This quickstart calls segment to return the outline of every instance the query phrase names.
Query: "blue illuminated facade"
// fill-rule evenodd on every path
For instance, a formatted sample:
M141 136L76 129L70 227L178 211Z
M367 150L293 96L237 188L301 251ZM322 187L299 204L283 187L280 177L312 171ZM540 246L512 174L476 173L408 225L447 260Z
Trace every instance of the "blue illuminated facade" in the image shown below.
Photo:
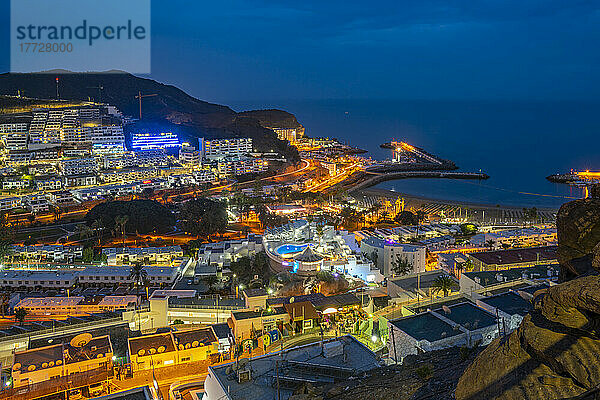
M144 132L142 133L133 133L132 138L132 149L137 150L141 150L160 149L182 147L177 134L169 132L162 132L158 133L154 132Z

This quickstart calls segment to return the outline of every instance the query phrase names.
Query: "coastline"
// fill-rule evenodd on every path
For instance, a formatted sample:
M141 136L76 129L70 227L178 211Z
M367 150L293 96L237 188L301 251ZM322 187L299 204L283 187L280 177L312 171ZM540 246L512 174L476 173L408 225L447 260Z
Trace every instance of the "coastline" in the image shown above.
M356 191L353 196L358 200L373 197L383 197L394 201L399 197L405 198L405 209L428 207L438 205L452 209L459 209L466 210L473 213L474 220L480 222L489 222L493 221L506 223L510 221L516 224L522 222L523 207L510 206L498 204L499 205L481 203L449 200L407 194L386 189L374 188L367 188ZM553 221L559 208L541 207L537 209L539 215L546 221Z

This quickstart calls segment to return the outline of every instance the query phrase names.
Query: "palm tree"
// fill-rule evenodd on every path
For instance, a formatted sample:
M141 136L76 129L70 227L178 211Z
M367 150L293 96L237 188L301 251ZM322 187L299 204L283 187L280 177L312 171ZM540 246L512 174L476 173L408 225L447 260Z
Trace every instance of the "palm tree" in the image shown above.
M495 243L494 240L490 239L485 242L486 248L487 246L490 250L493 249Z
M135 262L130 270L129 279L132 279L136 288L136 296L140 297L139 296L139 290L140 286L144 286L147 282L147 278L148 274L143 265L140 261Z
M432 284L432 288L434 293L443 292L444 296L448 296L448 294L452 289L455 285L454 281L451 277L446 275L442 275L435 279Z
M397 275L404 275L408 274L413 271L413 265L406 259L399 254L397 254L395 260L392 260L391 264L392 266L392 272Z
M28 311L24 308L16 308L15 311L14 315L16 320L19 321L19 325L21 325L24 323L25 319L28 314Z
M421 222L423 222L426 216L427 215L425 211L421 210L417 210L415 214L417 223L417 237L419 234L419 229Z
M125 227L129 219L130 218L126 215L123 215L115 217L115 225L117 226L118 230L122 235L123 241L123 247L125 244Z
M86 241L93 235L93 231L88 225L84 223L77 226L77 228L79 235L80 240Z
M5 315L5 314L10 298L9 294L7 292L3 292L1 296L0 297L0 310L2 317L3 319Z
M103 227L103 223L101 219L95 219L93 223L92 224L92 228L93 228L96 235L96 239L98 240L98 246L102 245L101 244L101 235Z

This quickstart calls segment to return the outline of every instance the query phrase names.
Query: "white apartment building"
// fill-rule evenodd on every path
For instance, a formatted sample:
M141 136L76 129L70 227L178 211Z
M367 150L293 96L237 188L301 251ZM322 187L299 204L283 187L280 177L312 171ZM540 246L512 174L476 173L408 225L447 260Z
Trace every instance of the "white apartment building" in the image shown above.
M108 265L111 266L130 265L140 261L146 265L162 265L167 266L172 265L174 261L183 258L183 251L180 246L165 246L163 247L131 248L132 247L120 248L106 248L102 249L102 254L106 256Z
M23 202L26 208L30 210L32 213L36 213L48 211L50 207L50 203L46 197L42 195L31 195L25 197Z
M98 170L98 166L96 160L93 158L89 157L87 158L81 158L62 160L60 163L60 169L63 175L72 175L91 174L95 174Z
M43 191L58 190L62 188L62 178L55 176L47 176L43 177L35 177L35 184L38 191Z
M78 273L78 280L79 284L96 287L112 287L116 285L131 285L135 283L135 279L130 276L130 267L126 266L91 266ZM180 270L180 267L169 267L145 266L144 269L147 274L147 279L150 286L164 286L172 284Z
M12 196L10 197L6 197L0 198L0 211L5 211L20 207L21 207L22 203L22 201L21 197L16 196Z
M23 289L50 288L57 289L62 288L66 289L74 286L77 280L77 273L60 271L28 270L4 270L0 275L0 285L2 288L17 289Z
M204 159L214 160L229 157L240 157L245 156L253 151L252 142L252 138L242 138L220 139L204 140L204 138L199 138L199 147Z
M277 135L278 139L282 140L286 140L290 142L296 142L304 133L304 127L300 128L271 128Z
M65 187L83 186L89 186L98 184L98 177L94 174L83 174L79 175L64 176Z
M124 182L142 180L153 178L157 177L161 175L161 171L157 168L153 167L148 167L144 168L132 167L133 168L128 168L108 170L102 171L100 175L101 180L106 183L117 182Z
M29 188L31 184L30 180L15 176L8 176L3 179L2 184L2 190L17 190Z
M82 258L83 252L83 246L55 245L27 245L29 246L13 245L13 255L20 259L31 259L41 261L50 261L54 262L69 261Z
M7 150L23 150L27 148L28 139L28 135L27 131L22 133L10 133L3 136L5 146Z
M154 149L150 150L144 150L131 152L127 152L122 155L104 155L102 158L102 165L104 169L111 169L133 167L137 167L152 166L150 167L165 166L168 164L168 157L163 149Z
M373 258L373 253L377 253L377 267L384 276L389 277L393 275L393 264L399 257L405 260L412 265L413 269L411 273L419 273L425 271L426 263L426 246L421 246L408 244L398 243L391 240L386 240L372 236L362 239L360 246L361 253L366 254L368 257Z
M223 159L218 161L217 168L219 177L225 177L233 175L241 175L251 173L258 173L266 171L268 168L268 161L259 158L241 157Z
M192 166L200 164L202 159L201 153L193 147L189 145L184 145L180 148L179 155L179 161L183 164Z

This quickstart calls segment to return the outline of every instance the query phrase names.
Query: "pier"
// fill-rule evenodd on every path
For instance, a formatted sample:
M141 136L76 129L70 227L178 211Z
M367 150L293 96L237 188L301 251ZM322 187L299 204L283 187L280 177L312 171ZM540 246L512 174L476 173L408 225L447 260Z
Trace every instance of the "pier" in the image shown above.
M364 171L365 176L349 189L349 191L353 191L370 187L385 181L412 178L435 178L458 179L462 179L485 180L489 178L487 174L479 172L478 173L468 172L444 171L412 171L390 172L376 172Z

